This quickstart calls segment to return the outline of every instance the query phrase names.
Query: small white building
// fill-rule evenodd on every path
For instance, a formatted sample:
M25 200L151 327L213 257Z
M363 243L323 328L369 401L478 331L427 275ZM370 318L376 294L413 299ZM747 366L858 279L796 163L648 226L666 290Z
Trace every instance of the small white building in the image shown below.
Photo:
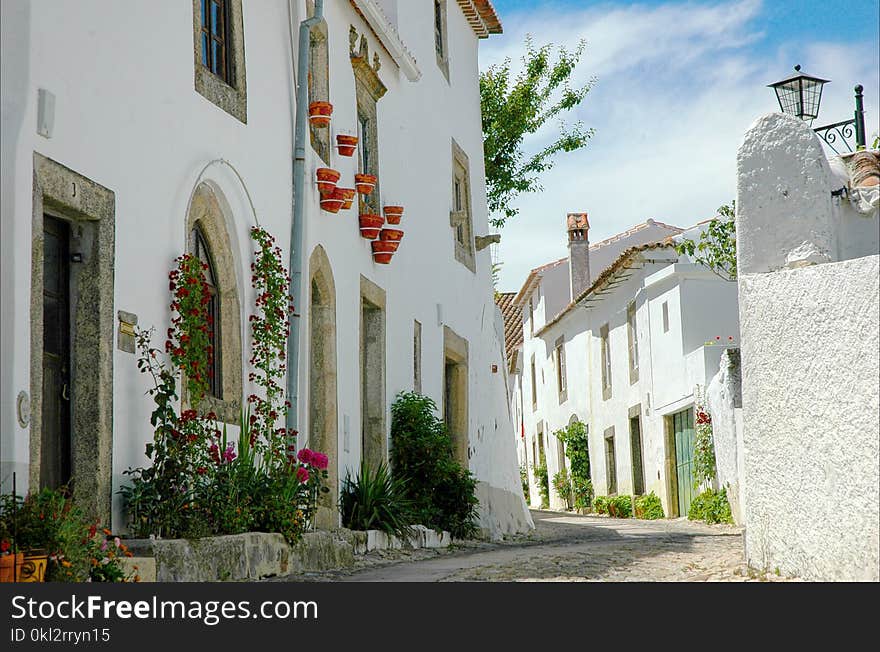
M553 434L577 419L587 427L590 440L591 474L596 495L657 493L668 516L685 515L693 494L692 453L694 389L705 386L717 370L721 347L738 343L736 286L675 252L674 239L698 237L701 227L687 231L650 221L612 239L614 255L600 258L590 246L587 269L597 272L588 276L586 285L572 273L569 281L578 291L549 318L540 309L533 319L536 329L524 328L525 371L523 376L527 453L530 467L544 449L550 479L567 463L562 444ZM576 256L589 225L585 216L568 217L570 256ZM551 485L551 507L563 506ZM528 297L531 275L520 296ZM565 266L578 271L577 261ZM531 321L527 308L522 319ZM599 242L598 253L608 244Z
M483 156L478 84L478 42L502 28L490 1L407 2L396 0L205 0L134 3L3 0L2 7L2 292L7 309L0 314L0 480L7 491L15 470L20 490L75 479L75 497L118 530L125 524L118 490L128 467L147 465L143 444L152 438L147 379L137 371L129 335L134 326L165 328L169 320L167 273L175 257L195 246L204 248L214 268L222 325L217 334L222 379L207 403L225 423L237 424L243 399L255 389L248 383L249 315L255 302L248 274L253 249L248 230L258 222L277 238L287 261L295 206L302 207L301 292L296 304L300 326L298 441L329 454L333 498L347 469L356 470L362 459L388 459L390 405L399 391L415 389L435 399L452 432L459 460L478 476L482 528L495 535L531 527L519 485L503 371L503 329L492 296ZM390 264L378 264L359 230L358 213L381 213L384 205L402 205L405 237ZM332 126L305 132L303 193L294 194L295 129L297 82L308 85L308 100L332 102ZM341 172L340 186L353 187L356 171L378 176L377 189L336 214L321 210L315 178L322 166ZM307 33L308 73L297 79L299 25L322 9ZM356 155L346 158L335 146L338 134L359 135Z

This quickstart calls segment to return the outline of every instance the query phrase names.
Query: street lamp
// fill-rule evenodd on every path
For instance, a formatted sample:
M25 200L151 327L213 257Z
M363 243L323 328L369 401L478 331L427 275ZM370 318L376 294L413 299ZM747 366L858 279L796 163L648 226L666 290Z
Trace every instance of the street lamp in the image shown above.
M775 91L782 113L790 114L810 123L818 116L823 86L830 81L802 73L800 65L794 67L797 75L769 85ZM849 151L853 151L846 139L855 136L856 149L864 149L866 142L863 101L863 87L859 84L855 88L855 110L853 119L835 123L813 129L835 152L839 153L834 144L839 138Z

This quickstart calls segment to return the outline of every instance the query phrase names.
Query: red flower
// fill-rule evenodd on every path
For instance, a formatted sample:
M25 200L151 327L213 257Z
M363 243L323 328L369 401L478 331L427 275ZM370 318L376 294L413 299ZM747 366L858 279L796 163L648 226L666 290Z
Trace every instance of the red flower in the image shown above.
M304 467L299 467L297 470L297 477L300 483L307 483L309 479L309 474L308 470Z
M309 448L305 448L300 450L297 454L297 459L304 464L311 464L313 459L313 453Z
M4 553L8 552L11 546L11 545L7 540L3 540L0 544L0 552Z
M314 452L312 456L312 465L319 470L323 470L327 468L329 463L328 456L325 454L318 452Z

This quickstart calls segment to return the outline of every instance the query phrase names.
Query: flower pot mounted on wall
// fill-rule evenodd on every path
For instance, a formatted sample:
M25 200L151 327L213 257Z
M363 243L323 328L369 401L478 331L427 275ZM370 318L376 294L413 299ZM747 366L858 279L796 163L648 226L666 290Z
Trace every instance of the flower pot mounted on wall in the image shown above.
M319 101L310 103L309 108L309 120L312 125L318 127L328 127L331 122L331 116L333 109L332 103Z
M343 210L347 210L351 208L354 199L356 195L356 188L340 188L337 186L336 190L342 193L342 197L344 201L342 208Z
M332 194L341 175L338 171L328 168L318 168L316 174L318 189L322 196L327 196Z
M404 234L403 230L387 228L383 228L380 233L380 239L383 241L390 241L399 242L402 238Z
M368 194L372 192L375 187L377 180L376 176L369 174L355 174L355 183L357 191L362 194Z
M345 201L342 189L337 188L331 193L322 197L320 201L321 207L324 210L331 213L338 213Z
M360 229L362 237L372 240L375 240L379 235L380 230L384 223L384 220L382 216L373 214L360 214L359 219Z
M390 263L394 253L399 245L398 241L396 242L378 240L371 242L371 245L374 261L379 264L386 264Z
M384 210L387 222L390 224L399 224L404 210L404 206L385 206Z
M358 136L339 134L337 137L337 145L340 156L350 157L354 154L358 140Z

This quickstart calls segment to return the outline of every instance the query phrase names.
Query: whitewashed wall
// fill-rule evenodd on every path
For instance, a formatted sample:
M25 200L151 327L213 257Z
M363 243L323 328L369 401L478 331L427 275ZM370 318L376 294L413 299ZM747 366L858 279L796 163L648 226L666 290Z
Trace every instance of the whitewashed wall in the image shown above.
M880 381L878 377L878 283L877 210L860 213L845 199L832 199L830 192L838 187L815 135L801 121L777 114L761 117L746 133L738 158L737 238L739 251L740 316L742 325L743 475L747 559L754 566L818 580L880 580L880 535L877 518L880 502L878 423L880 419ZM872 234L857 245L848 241L844 220L874 220L859 223L859 231ZM806 241L814 255L806 259L797 249ZM776 271L787 265L797 268Z
M3 297L12 307L2 315L2 455L4 476L14 468L26 475L29 433L14 422L15 394L29 387L30 234L32 155L35 150L110 188L117 197L115 308L139 314L139 324L163 326L169 321L166 271L185 245L185 214L190 195L199 178L213 182L228 202L227 226L232 236L243 310L253 305L248 274L251 250L248 228L255 223L244 189L251 195L260 223L276 235L287 256L291 218L292 102L294 91L287 1L243 2L248 119L244 125L203 98L193 87L192 3L168 0L136 5L100 1L4 3L4 47L9 33L19 46L4 58L3 175ZM453 137L469 157L474 235L488 233L477 76L478 41L457 4L448 2L449 83L435 62L432 3L382 3L423 72L419 82L409 82L347 0L325 1L330 57L330 100L334 105L333 130L354 129L356 122L354 78L348 55L350 25L367 35L371 52L380 55L380 77L389 89L378 105L381 203L405 205L405 239L390 266L374 265L368 242L359 236L356 209L333 215L319 211L316 187L307 182L304 260L319 243L328 253L336 287L340 478L360 461L359 323L361 274L387 292L387 340L386 413L397 392L413 387L412 344L414 318L422 322L422 390L442 404L443 326L447 325L469 342L469 429L473 454L469 465L498 509L481 511L481 526L494 533L528 526L516 465L503 378L504 360L496 333L488 248L476 254L476 275L455 261L449 220ZM133 355L114 351L114 491L127 467L146 463L142 445L151 437L146 379L136 371ZM47 88L56 95L55 131L50 140L35 134L37 88ZM334 155L332 162L350 186L356 160ZM308 388L307 332L303 328L300 388ZM322 163L307 146L307 180ZM304 16L305 2L293 2L294 31ZM307 391L302 391L300 423L308 423ZM221 157L236 167L246 187L225 164L205 165ZM114 495L114 528L122 524L121 504Z

